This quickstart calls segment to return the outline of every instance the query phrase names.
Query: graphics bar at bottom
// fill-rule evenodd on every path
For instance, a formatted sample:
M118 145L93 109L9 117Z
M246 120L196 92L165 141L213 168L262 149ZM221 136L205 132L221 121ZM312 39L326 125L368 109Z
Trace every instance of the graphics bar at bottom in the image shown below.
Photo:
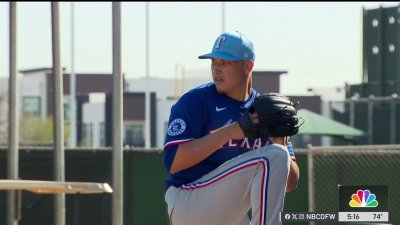
M389 220L389 216L388 212L339 212L339 222L388 222Z
M281 212L280 214L280 218L282 222L286 221L287 222L307 221L328 221L337 222L338 220L338 215L336 212L332 213L326 213L308 212Z

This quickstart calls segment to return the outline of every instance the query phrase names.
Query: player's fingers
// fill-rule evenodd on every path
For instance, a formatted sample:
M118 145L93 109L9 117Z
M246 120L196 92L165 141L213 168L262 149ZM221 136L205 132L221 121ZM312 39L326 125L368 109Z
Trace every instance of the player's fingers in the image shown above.
M285 136L287 137L284 137L284 145L287 145L289 141L289 137Z
M269 137L269 139L271 143L285 145L285 137Z
M255 124L258 124L259 123L259 119L257 113L252 113L251 116L252 119Z

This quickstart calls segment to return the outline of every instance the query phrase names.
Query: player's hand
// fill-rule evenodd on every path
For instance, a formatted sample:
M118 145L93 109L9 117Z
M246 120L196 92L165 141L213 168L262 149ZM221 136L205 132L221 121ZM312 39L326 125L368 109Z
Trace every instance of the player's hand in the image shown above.
M280 144L285 146L289 143L288 142L289 137L269 137L269 141L272 143L276 144Z
M269 139L271 143L280 144L286 146L288 143L289 137L269 137ZM257 124L259 123L259 119L257 114L256 112L251 114L251 117L254 123Z
M258 114L255 112L251 114L251 117L254 123L255 124L259 124L260 120L259 122Z
M229 126L233 127L230 129L230 139L241 139L245 138L245 136L242 129L240 127L238 123L239 122L235 122L227 126Z
M272 143L284 145L284 146L287 145L289 138L290 137L269 137L270 142ZM256 112L251 114L251 117L254 123L257 124L259 123L259 119L257 114Z
M240 126L243 131L245 136L249 138L278 137L292 136L298 133L300 125L295 106L297 106L287 97L277 93L266 93L256 96L253 103L243 112L238 120ZM272 142L287 143L286 139L279 139L277 140L273 139Z

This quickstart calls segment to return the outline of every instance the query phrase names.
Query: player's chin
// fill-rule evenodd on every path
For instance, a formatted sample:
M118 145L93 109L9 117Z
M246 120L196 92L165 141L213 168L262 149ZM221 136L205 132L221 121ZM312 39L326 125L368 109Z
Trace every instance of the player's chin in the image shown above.
M226 92L224 87L223 86L216 83L215 82L216 86L216 89L218 93L223 94Z

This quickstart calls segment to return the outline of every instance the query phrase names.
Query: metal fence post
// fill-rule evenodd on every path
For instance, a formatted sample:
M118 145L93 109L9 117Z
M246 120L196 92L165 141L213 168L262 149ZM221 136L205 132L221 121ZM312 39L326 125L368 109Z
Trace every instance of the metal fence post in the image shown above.
M113 109L112 115L113 127L113 139L112 170L112 182L114 191L112 201L112 225L123 225L123 149L122 145L123 131L122 133L123 125L123 96L122 85L123 87L121 68L122 68L121 61L121 2L112 2L112 15L113 59L113 93L112 97Z
M63 78L61 68L60 32L59 3L57 2L51 2L52 32L52 47L53 69L53 85L54 91L53 95L54 103L53 119L54 147L54 156L53 160L54 164L54 179L57 181L65 181L64 135L64 118L63 95ZM56 194L54 199L55 211L54 224L59 225L65 225L65 194Z
M16 2L9 2L9 28L10 32L9 37L9 43L10 47L9 54L10 59L9 66L9 88L8 103L9 107L8 116L9 123L8 132L8 146L9 146L7 154L7 179L18 179L19 169L18 163L19 155L19 126L18 95L19 86L17 76L17 7ZM17 191L7 191L7 210L6 221L7 225L16 225L19 218L19 209L16 203L17 199Z
M390 122L391 120L390 127L390 142L391 144L395 144L396 142L396 102L393 100L390 105Z
M355 102L352 100L350 100L349 103L349 125L352 127L354 127L355 115Z
M312 145L309 144L307 147L307 157L308 179L308 199L309 203L308 204L309 212L314 212L315 208L314 191L314 183L313 164L313 150L314 152ZM314 222L310 222L311 225L312 225L316 224Z
M372 101L371 101L367 103L368 105L368 143L371 144L373 143L373 106L374 106Z

